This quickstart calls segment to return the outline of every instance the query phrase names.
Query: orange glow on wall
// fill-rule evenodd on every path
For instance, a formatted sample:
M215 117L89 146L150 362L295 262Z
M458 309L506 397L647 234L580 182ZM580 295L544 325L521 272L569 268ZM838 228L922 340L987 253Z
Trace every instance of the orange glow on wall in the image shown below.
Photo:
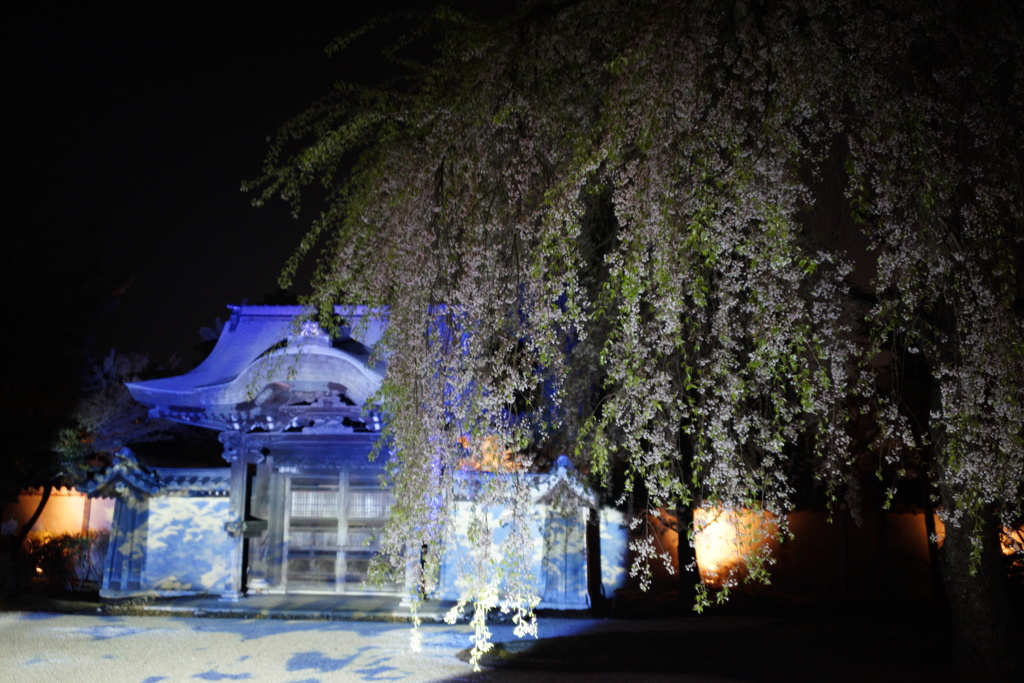
M1003 527L1000 537L1000 543L1003 556L1004 555L1024 554L1024 525L1014 530L1007 527ZM937 538L937 544L940 549L943 544L945 536L945 525L939 516L935 514L935 534Z
M44 534L48 535L77 534L92 529L107 529L111 527L113 512L113 500L100 498L90 500L83 494L73 489L60 487L51 489L50 497L39 519L33 527L30 536ZM42 496L41 488L26 489L15 503L4 505L2 519L4 526L4 533L15 534L18 528L32 516Z
M1007 555L1024 554L1024 525L1013 530L1004 527L1001 539L1002 554Z
M491 472L512 472L521 470L521 466L510 450L500 449L497 439L493 436L487 436L479 439L475 445L469 437L465 435L459 438L460 445L469 450L471 454L462 464L463 469L472 471Z
M743 558L753 553L768 543L772 543L778 529L773 516L768 513L747 510L729 511L710 508L699 508L694 511L695 539L695 552L701 580L708 586L721 587L729 581L743 577L746 573Z

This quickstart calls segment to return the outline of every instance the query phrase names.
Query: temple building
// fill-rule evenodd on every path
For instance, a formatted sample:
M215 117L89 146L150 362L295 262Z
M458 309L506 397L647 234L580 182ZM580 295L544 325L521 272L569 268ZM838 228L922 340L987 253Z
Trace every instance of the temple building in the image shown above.
M193 370L183 375L128 384L132 396L151 410L149 415L218 431L227 467L203 469L147 468L125 449L110 467L82 487L89 495L117 497L101 594L106 597L214 593L231 600L255 593L403 593L403 585L372 585L366 579L376 537L389 515L393 493L381 485L385 457L369 458L380 436L383 416L369 404L386 371L385 364L371 361L370 349L381 336L386 322L365 309L345 311L346 326L334 340L312 322L296 324L302 309L288 306L240 306L233 309L213 352ZM598 512L592 496L577 483L565 461L548 474L527 474L535 506L535 575L542 608L585 609L593 593L613 590L622 577L623 536L613 511ZM437 598L456 599L461 585L456 567L461 550L453 548L446 557ZM578 496L584 504L576 518L564 519L546 504L557 493Z

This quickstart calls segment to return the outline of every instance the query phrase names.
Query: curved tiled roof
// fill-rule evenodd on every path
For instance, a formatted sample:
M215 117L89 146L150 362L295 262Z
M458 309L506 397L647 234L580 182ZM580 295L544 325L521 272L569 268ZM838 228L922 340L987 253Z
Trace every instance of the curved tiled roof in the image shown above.
M114 455L113 463L101 472L96 473L75 488L91 497L118 497L139 500L158 494L173 494L227 496L229 492L229 468L192 469L172 468L148 468L140 464L131 449L123 448Z
M337 309L347 323L339 348L332 346L325 333L314 323L298 324L304 309L294 306L235 306L212 353L195 369L182 375L160 379L128 383L127 387L135 399L150 408L150 415L220 430L250 428L257 424L264 428L282 428L277 414L282 406L308 403L327 397L342 397L355 406L363 406L380 385L384 370L382 365L368 366L369 349L381 337L385 323L384 316L363 308Z

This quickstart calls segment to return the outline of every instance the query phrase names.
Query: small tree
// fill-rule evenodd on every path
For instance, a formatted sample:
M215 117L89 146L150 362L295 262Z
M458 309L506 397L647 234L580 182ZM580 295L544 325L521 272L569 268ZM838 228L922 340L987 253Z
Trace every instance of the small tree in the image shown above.
M166 435L170 423L148 421L147 409L132 398L125 384L154 374L154 369L147 356L142 354L122 354L112 350L102 361L92 364L84 385L82 395L71 416L71 425L60 432L57 441L57 449L66 459L75 463L79 469L88 467L88 462L98 456L112 454L126 444L152 440Z
M125 445L170 439L182 429L178 426L164 421L148 419L146 408L133 400L124 384L160 370L154 369L147 356L139 354L122 354L112 351L102 361L91 364L81 390L81 395L67 419L67 426L57 429L51 449L44 454L53 469L48 472L40 469L39 474L26 485L40 486L42 494L34 512L18 531L13 547L16 569L18 555L32 528L44 511L53 486L73 486L83 480L93 470L109 463L111 455ZM63 550L54 550L63 556Z

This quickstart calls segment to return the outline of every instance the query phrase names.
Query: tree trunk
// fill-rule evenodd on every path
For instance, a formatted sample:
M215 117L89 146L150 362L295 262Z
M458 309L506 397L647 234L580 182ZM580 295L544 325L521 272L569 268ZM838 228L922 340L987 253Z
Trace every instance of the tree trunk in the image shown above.
M607 601L604 591L602 579L600 519L598 511L592 508L588 512L588 518L585 531L586 539L587 586L591 607L591 615L598 617L607 617L608 607Z
M695 551L688 538L688 533L693 527L694 512L692 507L684 507L675 510L678 545L677 551L679 578L678 591L678 601L681 609L685 612L691 612L695 604L696 598L696 588L701 579L697 567Z
M945 592L942 580L941 558L938 544L932 540L937 536L935 517L935 510L930 497L926 492L924 499L923 512L926 532L928 540L929 574L931 581L933 599L942 602L945 598Z
M23 546L32 528L40 517L50 497L52 487L44 484L41 488L41 497L35 511L20 529L12 545L11 552L12 575L11 580L16 593L21 587L21 580L24 574L23 569Z
M972 544L970 531L966 527L947 524L942 553L943 583L950 607L953 644L961 679L965 681L1016 682L1024 680L1024 659L1021 655L1022 632L1011 604L1005 566L1001 559L995 515L990 513L987 517L980 562L973 574L970 570Z

